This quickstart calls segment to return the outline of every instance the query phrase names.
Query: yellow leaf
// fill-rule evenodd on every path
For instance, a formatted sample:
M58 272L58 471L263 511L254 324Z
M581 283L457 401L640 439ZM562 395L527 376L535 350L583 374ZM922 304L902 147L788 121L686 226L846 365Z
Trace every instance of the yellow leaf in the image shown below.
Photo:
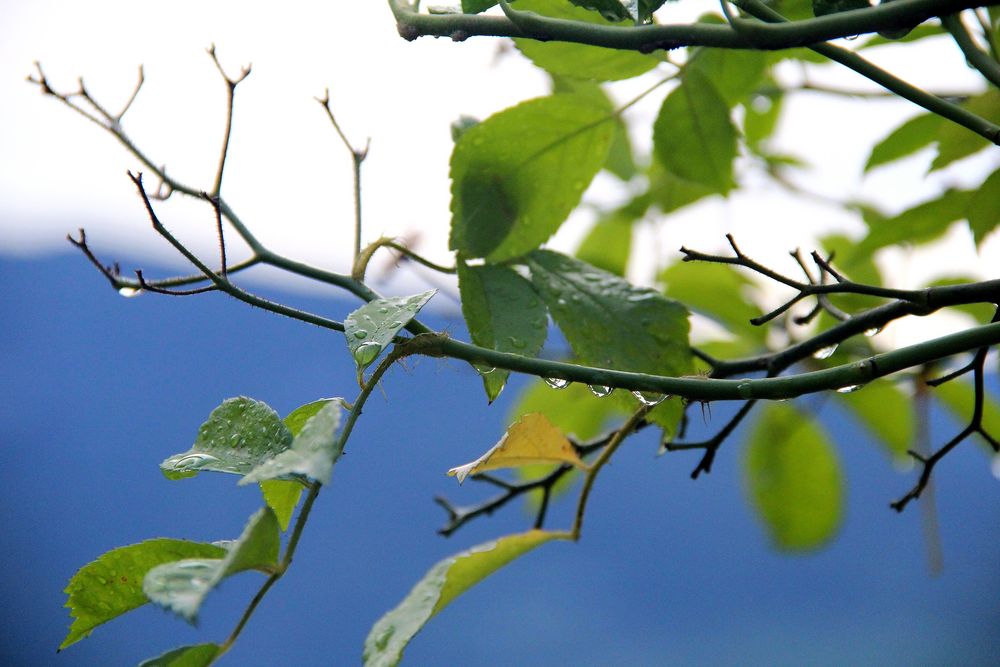
M525 414L519 421L512 425L498 443L477 460L449 470L448 475L457 477L460 484L468 475L494 469L516 467L544 463L569 463L581 468L587 468L569 441L560 430L551 423L545 415L538 413Z

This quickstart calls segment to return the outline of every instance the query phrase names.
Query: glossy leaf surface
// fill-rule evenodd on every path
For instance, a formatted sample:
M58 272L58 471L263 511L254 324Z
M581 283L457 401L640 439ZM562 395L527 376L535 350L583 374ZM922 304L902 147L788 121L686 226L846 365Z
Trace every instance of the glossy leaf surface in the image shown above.
M94 628L149 601L142 588L143 577L154 567L187 558L220 558L225 556L225 550L215 545L174 539L160 538L112 550L80 569L71 579L65 590L68 595L67 605L74 620L68 634L59 647L61 650L89 635Z
M344 321L345 330L344 334L350 351L360 372L373 363L392 342L398 333L409 323L437 291L430 290L422 293L409 296L386 297L372 301L350 313Z
M525 533L512 535L477 546L443 560L432 567L404 600L394 609L386 614L372 628L364 644L363 664L367 667L393 667L401 661L406 646L428 621L457 597L497 570L536 547L550 540L564 538L565 534L533 530Z
M258 463L286 449L292 443L292 435L275 411L264 403L247 397L229 398L212 412L207 420L200 428L195 442L191 449L168 458L160 464L161 471L169 479L179 479L191 477L201 471L209 471L244 474Z
M180 647L167 652L157 657L142 662L138 667L208 667L218 655L221 647L217 644L211 643L205 643L196 645Z
M548 315L545 306L530 283L508 267L491 265L472 266L459 262L458 273L462 310L472 341L481 347L528 356L535 356L543 346L547 335ZM480 369L488 400L495 400L505 385L510 372L502 369Z

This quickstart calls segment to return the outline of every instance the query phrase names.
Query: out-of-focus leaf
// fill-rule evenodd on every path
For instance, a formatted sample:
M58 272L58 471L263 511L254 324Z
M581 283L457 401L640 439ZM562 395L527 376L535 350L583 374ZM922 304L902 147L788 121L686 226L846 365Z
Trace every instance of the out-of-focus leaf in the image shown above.
M932 162L930 170L932 172L993 145L985 138L962 126L949 122L941 123L936 135L938 143L938 155ZM990 86L984 93L970 98L962 104L963 108L993 123L1000 123L1000 90Z
M875 437L889 455L897 460L904 460L907 456L907 450L913 447L914 412L912 398L904 393L896 384L888 380L880 379L865 385L861 390L848 393L839 393L838 397Z
M393 667L399 664L406 646L428 621L457 597L502 567L540 545L554 539L564 539L566 534L533 530L526 533L511 535L478 546L445 559L433 566L402 602L376 622L365 641L363 659L364 667Z
M292 443L292 435L275 411L264 403L247 397L228 398L212 412L206 422L200 428L195 442L190 450L169 457L160 464L161 471L169 479L179 479L192 477L200 471L213 471L243 475L260 462L285 450Z
M745 476L752 501L765 524L775 546L785 551L801 551L814 549L829 541L835 534L841 522L844 502L844 483L839 461L826 435L815 421L806 418L791 406L774 403L765 406L750 437L744 462Z
M496 5L498 0L461 0L461 4L462 12L466 14L473 14L480 13Z
M908 30L904 35L897 37L888 37L880 34L873 37L857 47L858 50L871 48L878 46L908 43L929 37L945 34L943 28L938 24L925 23Z
M634 177L638 171L634 159L631 141L627 128L621 117L617 116L613 119L614 131L608 155L603 167L622 180L627 181ZM604 107L610 115L614 112L614 105L599 83L593 81L552 75L552 93L557 94L567 93L587 96L597 105Z
M974 235L977 246L981 245L986 236L1000 225L1000 168L992 173L978 189L974 191L968 204L967 215L969 226Z
M741 102L763 82L767 69L767 57L763 51L724 49L703 47L696 51L685 71L685 77L691 69L697 69L712 85L729 107L733 106Z
M689 308L711 318L741 337L747 337L762 346L767 334L766 327L754 327L749 321L762 314L762 310L747 297L755 284L737 270L727 265L698 262L678 262L665 269L658 278L665 286L664 290L666 295L684 304Z
M871 6L869 0L812 0L812 4L813 12L816 17L857 9L868 8Z
M916 116L903 123L873 147L864 169L865 173L874 168L897 160L910 155L934 143L938 131L944 121L940 116L930 113L924 113Z
M569 0L569 2L583 9L599 13L606 21L624 21L631 18L625 2L618 0Z
M324 485L329 484L334 464L342 452L343 442L336 437L340 419L340 405L332 400L307 420L289 448L273 457L262 461L244 476L238 484L243 485L251 483L302 477L312 479Z
M745 110L743 125L744 136L749 147L757 151L773 135L779 119L783 105L784 96L780 93L754 94L744 106Z
M465 258L480 257L496 262L519 256L536 248L553 234L576 206L592 179L605 163L615 128L612 115L585 96L558 94L525 102L494 115L466 132L456 144L451 160L452 196L452 218L450 247Z
M599 435L611 419L622 412L615 402L608 400L604 397L599 398L584 385L572 384L557 390L550 387L540 380L535 380L527 386L508 414L508 418L512 421L530 413L542 413L557 427L563 432L580 440L585 441Z
M677 376L690 372L692 366L688 335L687 310L680 304L651 289L635 287L622 278L598 269L578 260L550 251L535 251L527 258L533 282L581 363L611 369ZM649 419L669 429L674 429L680 416L679 401L667 401L652 411Z
M832 266L842 273L846 273L850 280L869 285L883 285L881 273L875 263L871 253L855 252L857 246L856 241L846 236L837 234L831 234L821 239L820 244L826 252L826 256L833 256ZM876 302L870 297L852 294L828 295L832 303L843 310L850 312L873 306Z
M58 649L62 650L90 634L97 626L145 604L148 600L142 589L143 578L149 570L162 564L188 558L220 558L226 555L226 550L214 545L173 539L162 538L113 549L82 568L72 577L65 590L68 595L67 606L74 620L68 634Z
M960 424L964 425L968 423L973 413L975 393L971 382L964 379L955 379L931 389L932 395L946 407ZM982 423L983 427L992 437L1000 439L1000 405L997 401L996 397L987 393L984 397ZM983 446L983 451L989 455L993 454L993 449L978 436L974 436Z
M990 320L995 309L993 305L986 303L975 303L971 304L963 304L950 307L949 310L959 311L969 316L979 323L985 323ZM954 276L942 277L932 282L927 286L932 287L966 284L976 282L977 278L970 276Z
M949 190L936 199L922 203L901 213L896 217L883 221L870 219L866 213L865 217L870 227L869 234L857 246L854 253L868 255L885 246L901 243L922 244L933 240L944 234L953 222L964 219L972 193L968 191Z
M541 413L533 413L524 416L518 421L510 426L499 442L475 461L450 469L448 475L457 477L460 484L466 477L490 470L519 467L530 465L556 463L568 463L581 468L586 467L565 435Z
M242 571L253 569L271 572L277 564L280 542L280 531L275 514L266 506L252 516L240 537L231 545L222 558L187 558L159 565L148 571L143 580L142 590L150 600L178 614L190 622L194 622L205 596L225 578Z
M663 214L672 212L716 193L711 187L698 183L680 178L657 162L650 166L649 175L649 198Z
M620 276L624 276L631 250L632 234L632 219L614 213L597 221L576 251L575 256L579 259L601 269Z
M473 342L482 347L529 356L535 356L543 345L547 334L548 315L545 306L530 283L508 267L493 265L471 266L459 261L458 272L462 311ZM477 369L481 374L488 399L492 404L505 386L510 371L500 369Z
M359 372L363 372L392 342L395 337L436 293L436 288L416 295L381 298L370 302L350 313L344 321L344 332L348 347L354 359Z
M218 644L212 643L179 647L154 658L142 662L138 667L208 667L218 655L221 648Z
M654 125L654 151L657 158L666 169L679 177L711 188L713 192L725 194L733 187L733 162L737 155L737 131L730 118L729 107L711 81L698 69L685 70L682 83L667 96L662 105Z
M606 81L626 79L640 75L656 67L662 61L655 56L634 51L622 50L556 41L546 42L523 38L515 38L514 42L518 49L537 66L554 74L582 79ZM531 11L549 17L603 25L634 25L627 17L609 20L601 14L571 5L564 0L517 0L514 6L517 10ZM616 0L607 0L614 4Z

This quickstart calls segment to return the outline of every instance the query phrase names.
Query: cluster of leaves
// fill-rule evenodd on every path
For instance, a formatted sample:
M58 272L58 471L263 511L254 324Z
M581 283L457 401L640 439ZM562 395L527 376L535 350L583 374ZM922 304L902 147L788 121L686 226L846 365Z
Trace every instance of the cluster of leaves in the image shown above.
M875 260L879 249L938 240L955 222L966 223L979 243L1000 224L1000 168L975 189L953 189L892 216L862 202L840 201L869 225L864 238L826 237L821 245L866 290L825 295L807 316L787 311L767 329L750 323L760 315L758 285L729 261L659 265L640 288L624 278L632 260L632 230L703 200L727 196L741 185L742 170L756 169L786 186L785 171L804 164L801 158L773 152L772 141L786 98L797 93L775 73L782 61L821 62L823 57L802 48L775 52L688 47L684 53L621 51L592 45L514 39L518 51L552 76L551 94L516 105L482 120L457 123L451 165L451 232L462 310L474 346L467 346L490 403L504 390L510 370L481 362L485 351L524 358L541 356L553 321L568 344L567 362L598 369L590 386L571 383L557 368L525 389L512 410L511 426L493 449L449 474L492 482L505 490L500 504L523 493L542 491L536 528L463 551L434 565L406 598L373 627L363 649L366 665L397 665L408 642L433 615L490 573L549 540L578 538L591 483L624 438L649 425L660 429L661 450L702 448L710 455L695 471L708 471L714 451L756 403L750 400L711 445L681 445L691 405L682 398L612 387L599 381L601 371L624 371L662 377L729 377L715 361L768 356L871 307L884 282ZM442 353L444 340L414 319L435 292L381 299L362 283L363 270L332 281L369 301L338 323L310 316L306 321L343 330L362 390L353 404L335 398L308 403L282 419L265 404L244 397L226 400L203 424L192 448L162 462L164 476L177 480L205 471L238 474L241 484L259 483L265 502L236 541L207 544L162 538L112 550L79 571L67 588L73 624L61 649L86 636L97 626L151 600L193 623L205 596L228 576L255 569L267 578L228 640L173 650L143 665L209 665L227 651L261 597L287 568L319 488L328 483L362 405L387 368L407 354ZM800 405L770 403L761 408L742 457L749 496L777 547L789 550L812 550L833 538L843 515L844 482L835 447L819 423ZM929 112L910 119L873 147L866 172L931 147L935 171L981 151L990 142ZM858 393L845 392L837 397L895 459L903 457L913 441L914 408L904 388L880 379ZM515 0L518 12L628 30L651 23L663 0ZM575 211L590 184L602 169L627 184L630 200L600 214L573 257L542 247ZM941 402L962 416L976 402L979 435L1000 430L1000 408L966 383L952 382L939 387ZM585 477L572 531L540 530L549 496L575 472ZM839 366L874 355L873 330L797 361L801 372ZM666 89L652 128L650 155L642 155L632 144L624 112L641 97ZM865 7L869 3L781 0L775 5L791 20ZM1000 123L1000 96L992 89L958 99L961 108L989 122ZM691 313L713 320L724 334L692 349L688 338ZM653 82L644 93L617 107L608 87L642 75ZM221 275L202 268L215 287L245 298L229 281L223 246ZM822 285L834 270L820 257L818 280L799 257L809 286ZM935 24L904 31L907 43L943 34ZM462 13L474 15L498 4L490 0L461 0ZM884 45L903 32L866 38L854 51ZM521 481L505 481L486 474L499 468L516 468ZM220 230L223 214L247 240L249 233L216 201ZM996 49L997 15L988 13L991 48ZM290 308L244 298L282 314L297 316ZM733 17L707 14L699 22L721 25ZM982 304L967 311L982 321L991 317ZM137 179L155 228L163 232ZM291 521L304 491L308 491L294 526ZM83 237L77 244L93 259ZM340 409L350 411L341 429Z

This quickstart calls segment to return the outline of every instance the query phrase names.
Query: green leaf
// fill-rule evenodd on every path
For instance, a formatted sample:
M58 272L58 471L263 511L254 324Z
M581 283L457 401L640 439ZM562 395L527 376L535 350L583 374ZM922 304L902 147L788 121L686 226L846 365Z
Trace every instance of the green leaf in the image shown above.
M994 145L985 138L962 126L949 122L941 124L936 135L938 143L938 154L931 164L930 172L938 170L952 163ZM970 98L961 105L964 109L992 123L1000 123L1000 90L991 86L984 93Z
M767 70L767 55L762 51L723 49L703 47L697 50L685 70L685 77L689 76L690 71L697 70L709 81L728 106L731 107L741 102L762 84Z
M481 347L528 356L535 356L543 346L547 335L548 315L545 307L530 283L508 267L491 265L471 266L458 262L458 275L463 314L473 342ZM510 371L500 369L479 369L489 402L493 402L505 386Z
M396 336L416 315L437 291L433 289L416 295L381 298L370 302L350 313L344 321L346 341L359 372L363 372L392 342Z
M865 173L879 166L889 163L910 155L932 144L935 140L936 134L944 121L940 116L930 113L923 113L910 119L898 127L873 147L864 169Z
M894 218L883 220L873 219L869 212L865 211L865 218L870 228L870 232L855 249L853 255L868 255L883 247L899 243L922 244L933 240L944 234L952 223L965 217L972 193L967 191L949 190L936 199L922 203L901 213Z
M277 520L272 510L266 506L252 516L240 537L224 553L222 558L188 558L165 563L152 568L143 579L142 590L149 599L193 623L197 618L198 612L205 596L224 579L234 574L251 569L257 569L271 574L277 565L280 546L280 533Z
M655 122L653 138L655 155L667 170L679 177L711 188L713 192L725 194L734 186L732 164L737 155L737 131L730 118L728 105L708 78L697 69L685 70L682 83L665 98Z
M869 0L812 0L813 13L817 17L835 13L871 7Z
M569 0L570 3L584 9L599 13L602 17L608 21L623 21L632 18L625 6L625 2L618 0ZM518 0L518 7L520 7L522 0Z
M783 106L784 97L781 92L755 95L744 105L745 111L743 123L744 135L747 143L752 149L759 150L763 142L771 138L777 126Z
M866 49L878 46L908 43L925 38L946 34L940 24L924 23L907 31L905 27L896 31L887 31L873 37L856 48L859 50Z
M461 0L461 4L462 12L466 14L474 14L483 12L497 4L497 0Z
M995 309L994 305L987 303L972 303L952 306L949 310L958 311L972 318L979 323L984 323L989 322ZM931 282L927 287L949 286L973 283L979 280L972 276L951 275L939 278Z
M635 287L622 278L556 252L539 250L527 257L532 280L580 362L589 365L618 370L673 376L678 376L691 372L692 360L688 339L688 312L683 306L651 289ZM650 413L650 419L671 430L680 418L679 401L666 401Z
M267 480L259 483L265 503L274 511L280 527L283 532L287 529L295 508L300 500L303 486L299 481Z
M220 653L221 647L213 642L202 644L180 647L167 652L157 657L142 662L138 667L208 667Z
M329 484L334 464L342 452L343 442L336 437L340 419L340 404L331 401L308 419L290 447L272 458L262 461L241 479L238 485L295 477L303 477L313 479L324 485Z
M578 259L615 275L624 276L631 250L632 240L632 220L629 216L620 215L616 212L597 221L577 249L575 255Z
M427 622L457 597L502 567L540 545L554 539L564 539L566 534L532 530L525 533L507 536L478 546L445 559L433 566L400 604L377 621L372 628L364 644L363 664L367 667L391 667L399 664L406 646Z
M649 175L649 195L661 213L669 213L716 193L712 188L702 184L683 179L668 171L657 161L650 166Z
M904 460L907 456L907 450L913 447L913 430L915 418L912 398L905 394L896 384L889 380L877 380L864 386L862 390L849 393L837 393L839 398L879 442L890 456L897 460Z
M958 422L963 425L967 424L972 417L974 406L975 392L971 382L963 379L955 379L932 389L933 396L951 412ZM995 438L1000 437L1000 406L995 397L987 393L984 397L983 406L982 425L984 429ZM993 455L993 449L977 434L976 439L983 444L983 451L989 455Z
M754 283L737 270L727 265L698 262L678 262L665 269L658 278L665 286L665 294L697 312L714 320L731 332L755 342L757 347L763 346L767 335L767 328L750 325L750 320L761 315L763 311L745 295L754 288Z
M169 457L160 464L161 472L169 479L179 479L192 477L200 471L224 472L243 475L260 462L286 449L292 441L292 435L274 410L262 402L246 397L229 398L212 412L206 422L200 427L195 443L190 450Z
M494 115L466 132L455 145L451 160L452 196L452 219L450 247L466 258L485 257L492 262L510 259L535 249L553 234L579 202L584 191L605 162L614 132L613 116L586 96L558 94L525 102Z
M65 590L68 595L67 606L74 620L67 635L59 647L59 651L90 635L94 628L116 617L141 606L149 601L142 589L143 578L149 570L162 564L188 558L219 558L225 555L225 550L215 545L174 539L160 538L111 550L82 568L72 577Z
M773 403L765 406L748 443L744 466L749 492L754 505L765 523L775 546L785 551L800 551L814 549L829 541L835 534L842 520L844 499L843 476L838 459L825 434L816 422L805 417L791 406Z
M582 441L589 440L600 434L611 419L622 412L615 402L599 398L584 385L572 384L558 390L553 389L540 380L534 380L526 386L508 414L508 420L512 423L528 413L542 413L556 426L565 433Z
M304 405L297 408L287 415L283 421L293 436L298 436L308 421L330 403L334 403L342 408L348 409L349 407L344 399L339 397L319 399Z
M1000 224L1000 168L992 173L978 189L974 191L968 204L967 216L970 229L973 233L977 246L981 245L986 236Z
M606 81L626 79L640 75L656 67L662 61L655 56L632 51L553 41L545 42L524 38L515 38L514 42L518 49L537 66L553 74L583 79ZM571 5L564 0L517 0L515 9L530 11L549 17L603 25L618 25L627 26L635 23L626 18L610 22L597 13Z

